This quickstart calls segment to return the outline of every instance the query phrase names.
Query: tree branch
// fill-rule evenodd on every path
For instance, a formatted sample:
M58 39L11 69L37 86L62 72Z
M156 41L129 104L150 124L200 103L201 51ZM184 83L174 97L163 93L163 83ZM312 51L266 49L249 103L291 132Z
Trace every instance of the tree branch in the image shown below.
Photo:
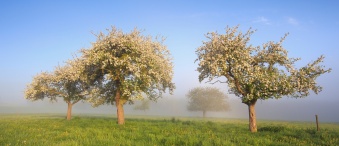
M80 101L82 99L79 99L75 101L71 104L73 105Z
M221 82L223 81L218 80L212 83L209 84L214 84L218 82L221 83L227 83L227 81ZM209 82L208 80L206 83Z

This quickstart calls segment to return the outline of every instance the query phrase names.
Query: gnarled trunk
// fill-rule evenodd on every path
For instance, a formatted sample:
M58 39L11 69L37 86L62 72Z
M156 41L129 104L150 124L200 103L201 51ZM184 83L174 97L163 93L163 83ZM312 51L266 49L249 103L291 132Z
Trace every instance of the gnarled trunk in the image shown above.
M255 109L256 100L255 100L253 101L252 101L248 103L247 103L249 111L249 130L252 132L257 132L256 116Z
M71 120L72 108L72 103L71 102L67 102L68 106L67 115L67 120Z
M115 96L117 111L117 118L118 122L116 122L120 125L123 125L125 123L124 120L124 110L123 108L124 102L121 98L120 91L119 88L116 92L116 98Z

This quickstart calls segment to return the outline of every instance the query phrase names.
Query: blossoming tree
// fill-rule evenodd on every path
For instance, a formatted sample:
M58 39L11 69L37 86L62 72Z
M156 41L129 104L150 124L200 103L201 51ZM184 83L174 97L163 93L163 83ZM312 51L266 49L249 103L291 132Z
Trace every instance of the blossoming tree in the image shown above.
M169 51L163 43L163 40L154 39L149 36L142 36L140 31L136 29L129 33L126 33L113 27L108 32L108 34L100 33L97 36L97 40L93 43L91 48L82 50L82 56L86 66L84 73L87 74L88 80L92 86L90 92L90 98L89 100L93 106L98 106L104 104L115 104L117 108L117 112L118 124L124 124L124 115L123 106L126 102L138 99L142 99L144 94L151 100L155 100L160 97L168 88L171 94L174 88L174 83L172 83L173 71L172 59Z
M216 32L207 33L206 38L207 36L208 41L204 42L202 46L196 49L196 53L198 57L196 61L200 62L197 70L200 72L199 79L200 82L207 78L208 82L223 82L228 84L229 92L232 93L241 98L242 102L248 106L249 112L249 130L252 132L257 132L255 105L258 100L264 100L272 98L278 99L284 96L289 96L297 98L309 96L311 89L314 93L318 93L323 89L316 82L317 77L325 73L330 72L331 69L327 69L319 63L323 62L324 56L321 56L313 62L310 63L305 66L298 69L294 67L294 63L300 58L289 58L287 55L287 51L283 48L282 44L286 37L286 35L278 42L273 42L271 41L260 46L255 47L249 44L250 38L254 31L250 29L245 33L238 31L238 26L232 28L226 27L226 34L219 34ZM214 80L219 77L226 77L226 81Z
M26 87L25 94L25 98L34 101L41 99L48 98L52 101L57 101L57 97L61 97L68 105L67 116L67 120L71 120L72 106L81 100L85 100L86 96L87 85L84 81L80 79L80 70L78 70L78 66L75 65L79 64L75 61L69 61L67 65L61 67L57 66L54 72L43 72L39 74L34 77L32 82Z

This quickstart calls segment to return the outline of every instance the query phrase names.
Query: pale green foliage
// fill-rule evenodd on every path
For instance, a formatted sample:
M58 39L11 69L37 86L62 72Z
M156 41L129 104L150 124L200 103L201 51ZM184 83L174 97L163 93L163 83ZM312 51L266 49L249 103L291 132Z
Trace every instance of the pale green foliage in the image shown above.
M228 97L218 89L214 87L197 87L195 88L190 90L186 96L188 98L189 102L187 109L190 111L226 111L230 109L229 105L226 100L228 99Z
M160 97L168 88L171 94L174 88L174 83L172 83L173 69L172 59L169 51L163 44L163 40L158 41L158 39L153 40L151 36L142 36L140 31L136 29L129 33L125 33L113 27L111 30L107 30L109 34L99 33L97 36L97 40L93 43L91 48L82 50L83 55L83 59L86 65L85 72L85 76L90 84L93 85L90 92L91 96L89 100L95 106L97 106L105 103L110 104L114 104L117 91L121 92L121 99L125 101L130 101L143 98L142 94L145 93L150 100L155 100Z
M198 57L199 66L197 70L200 72L199 79L200 82L207 78L209 83L210 82L219 77L226 77L230 92L240 97L243 103L250 103L258 99L279 98L283 96L304 97L309 95L309 90L313 90L315 93L319 93L322 88L316 84L316 78L325 73L330 71L332 69L324 69L324 66L318 64L323 61L324 57L320 56L318 59L304 67L297 69L294 67L294 63L300 59L288 58L287 51L283 48L282 44L285 39L286 35L278 42L270 42L263 44L263 46L254 47L248 44L250 40L250 36L255 32L250 29L245 33L238 31L238 27L233 28L227 28L225 34L219 34L216 32L207 33L206 37L208 40L202 46L197 49L196 53Z
M25 91L25 98L34 101L39 99L50 98L51 101L56 101L58 97L62 97L65 102L73 102L72 105L81 100L85 99L86 89L86 85L80 78L80 71L76 66L76 61L69 61L68 64L62 67L58 66L55 71L50 73L48 72L43 72L35 76L32 81L27 87Z

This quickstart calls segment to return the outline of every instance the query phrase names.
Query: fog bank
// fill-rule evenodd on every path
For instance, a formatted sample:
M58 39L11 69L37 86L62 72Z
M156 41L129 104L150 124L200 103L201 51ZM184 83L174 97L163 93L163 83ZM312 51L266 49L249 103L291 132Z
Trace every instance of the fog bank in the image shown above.
M264 101L257 101L256 108L257 120L273 120L296 121L314 121L316 113L318 115L321 122L339 122L339 117L336 112L336 107L335 103L324 100L306 99L308 98L300 99L285 98L278 100L273 99ZM136 105L125 105L125 115L138 115L157 116L180 117L202 117L202 112L191 112L186 110L187 102L186 98L175 98L165 97L155 102L150 102L150 109L145 111L135 110L132 108ZM52 103L46 100L46 101L27 102L23 104L13 105L8 105L0 104L0 114L16 114L39 113L64 113L66 116L67 108L67 104L62 101ZM228 101L231 106L231 110L226 112L207 112L207 117L225 118L226 119L231 118L248 119L248 112L247 105L241 103L241 100L235 97L231 97ZM104 105L97 107L92 107L89 103L79 102L73 106L72 114L106 114L114 116L116 115L116 110L115 106L109 105Z

